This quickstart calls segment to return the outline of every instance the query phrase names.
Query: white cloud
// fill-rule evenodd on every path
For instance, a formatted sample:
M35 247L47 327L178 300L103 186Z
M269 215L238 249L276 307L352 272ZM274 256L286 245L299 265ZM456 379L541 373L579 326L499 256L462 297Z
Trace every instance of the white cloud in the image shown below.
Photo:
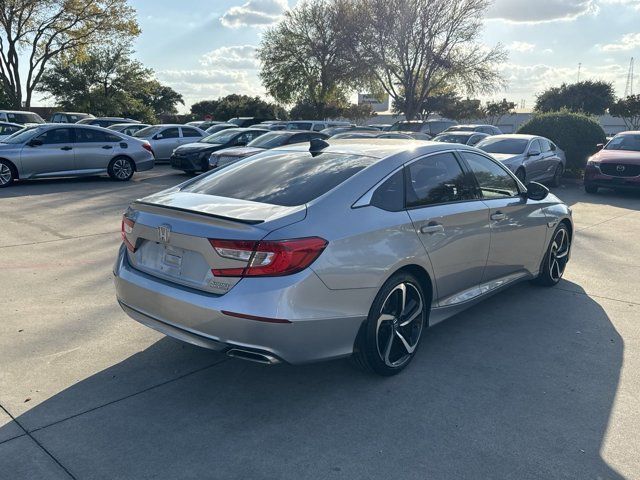
M598 45L599 50L606 52L615 52L628 51L640 47L640 33L630 33L622 36L619 42L602 45Z
M640 10L640 0L601 0L600 2L601 4L612 5L621 5L631 7L637 10Z
M528 0L496 0L488 12L488 18L495 19L500 19L516 23L537 23L574 20L583 15L591 13L597 13L599 9L595 0L538 0L534 1Z
M221 47L211 51L203 55L200 60L200 64L204 66L210 66L219 68L223 67L233 69L255 69L259 67L259 63L256 57L256 47L252 45L242 45L238 46Z
M536 45L531 43L518 41L513 41L506 47L510 50L518 52L528 52L533 51Z
M232 7L223 14L220 18L221 23L226 27L231 28L265 26L271 25L279 20L282 15L288 8L288 4L287 0L249 0L241 6Z

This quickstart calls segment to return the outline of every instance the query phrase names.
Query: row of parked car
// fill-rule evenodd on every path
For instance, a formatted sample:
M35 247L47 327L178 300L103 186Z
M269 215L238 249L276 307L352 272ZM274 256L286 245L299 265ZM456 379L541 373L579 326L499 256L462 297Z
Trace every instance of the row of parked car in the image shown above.
M424 140L473 146L490 154L505 165L524 183L531 181L548 182L555 186L559 184L566 165L565 153L552 141L540 136L504 134L494 125L459 125L449 120L427 120L399 121L391 125L373 125L358 126L347 122L315 120L283 121L252 117L237 117L224 122L206 120L179 124L148 125L130 118L112 117L99 117L77 112L60 112L53 114L48 124L34 112L0 111L0 187L10 185L14 180L63 176L108 174L115 180L128 181L135 172L152 168L155 162L169 162L172 167L191 174L222 168L262 151L293 144L330 139L361 143L372 139ZM587 165L585 187L592 194L600 187L635 185L640 177L639 164L621 150L638 151L627 147L638 137L627 132L612 139ZM617 150L614 156L607 154L608 150Z

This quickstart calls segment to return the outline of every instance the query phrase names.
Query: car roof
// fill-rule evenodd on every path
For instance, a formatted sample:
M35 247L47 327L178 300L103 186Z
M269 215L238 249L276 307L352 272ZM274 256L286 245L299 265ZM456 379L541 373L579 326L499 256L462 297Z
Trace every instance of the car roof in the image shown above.
M498 135L492 135L491 137L492 139L497 138L509 138L518 139L529 140L537 138L543 138L541 137L536 135L520 134L500 134Z
M453 130L455 131L444 131L436 135L436 137L442 135L466 136L480 135L489 136L491 136L490 135L483 132L467 131L459 131Z
M439 151L451 150L452 148L459 149L467 148L474 151L476 150L457 143L453 148L452 144L420 140L368 138L356 139L331 139L323 140L330 145L321 151L341 154L366 156L380 159L411 150L418 156ZM279 147L271 151L309 151L309 146L305 143L288 146Z
M619 132L614 135L631 134L640 135L640 130L628 130L630 131L625 131Z

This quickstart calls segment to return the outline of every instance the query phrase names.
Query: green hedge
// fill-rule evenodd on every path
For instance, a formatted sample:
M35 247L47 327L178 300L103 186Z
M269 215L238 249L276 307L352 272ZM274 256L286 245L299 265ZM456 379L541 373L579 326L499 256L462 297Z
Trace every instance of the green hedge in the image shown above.
M597 151L597 144L605 142L606 136L604 131L596 120L587 115L565 111L536 114L533 118L519 128L517 133L543 136L551 140L565 151L567 162L567 169L576 172L584 169L589 156Z

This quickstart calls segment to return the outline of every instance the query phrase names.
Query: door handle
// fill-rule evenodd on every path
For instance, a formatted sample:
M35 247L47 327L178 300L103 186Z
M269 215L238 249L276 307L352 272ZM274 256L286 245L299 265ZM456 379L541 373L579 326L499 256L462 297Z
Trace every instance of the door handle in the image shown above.
M110 145L105 145L101 147L103 148L101 149L111 149L114 147Z
M425 234L432 234L437 233L444 232L444 226L435 222L429 222L429 224L425 225L420 228L420 233Z
M499 211L497 211L490 216L490 219L494 221L500 221L505 219L506 217L507 216L503 213Z
M61 150L66 151L72 150L72 147L68 146L63 146L65 147L61 147Z

